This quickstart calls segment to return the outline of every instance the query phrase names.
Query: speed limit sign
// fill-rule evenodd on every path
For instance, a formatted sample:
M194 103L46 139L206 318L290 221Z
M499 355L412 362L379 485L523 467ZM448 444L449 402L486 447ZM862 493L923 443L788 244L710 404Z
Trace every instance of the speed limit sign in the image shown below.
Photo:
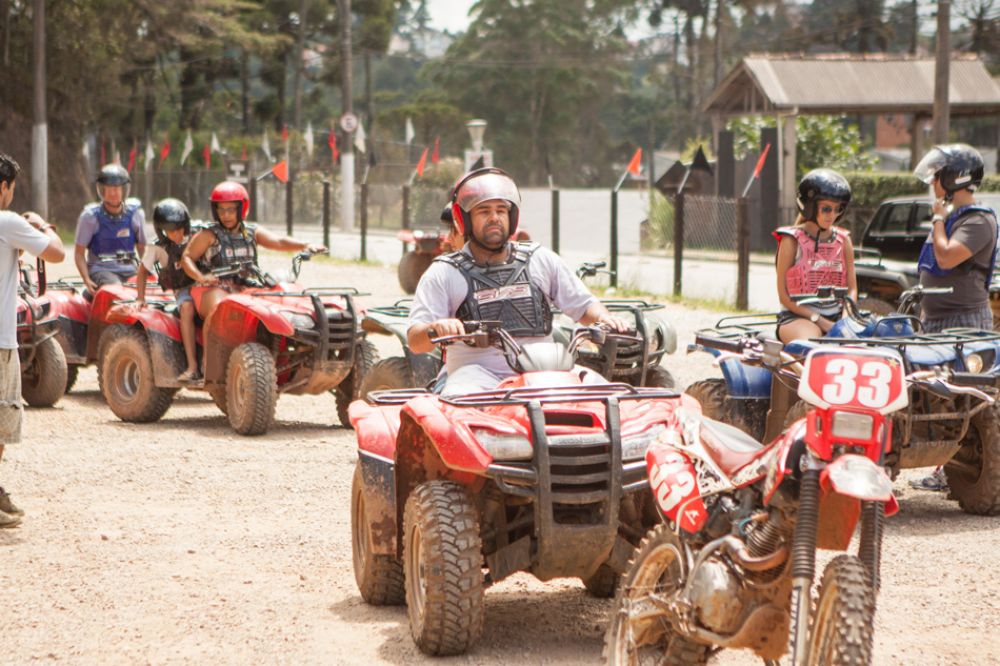
M339 124L342 130L347 133L351 133L357 130L359 122L357 115L351 112L346 112L339 118Z

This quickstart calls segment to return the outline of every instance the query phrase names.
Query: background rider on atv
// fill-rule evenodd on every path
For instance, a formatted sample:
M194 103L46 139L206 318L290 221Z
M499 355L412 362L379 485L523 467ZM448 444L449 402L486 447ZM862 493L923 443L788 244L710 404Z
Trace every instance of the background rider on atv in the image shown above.
M181 264L187 275L200 285L217 285L200 296L196 305L207 329L211 316L221 299L233 292L249 286L257 286L240 277L225 278L221 281L210 272L206 273L201 270L199 263L212 269L227 268L246 262L257 264L257 246L284 251L308 251L312 253L326 252L326 247L275 235L258 225L245 223L250 207L249 195L241 184L225 180L213 189L210 199L213 217L215 224L197 233L184 251Z
M189 382L199 379L195 333L195 309L190 290L195 281L185 273L180 264L181 257L191 237L191 219L187 208L179 199L167 198L157 203L153 211L153 224L157 240L146 248L137 273L137 306L145 307L146 277L150 274L157 275L160 286L165 290L173 290L179 311L181 335L187 362L186 370L177 377L180 382Z
M131 258L138 252L140 256L144 251L146 243L144 227L145 215L138 199L128 199L130 177L125 168L117 164L108 164L101 168L96 181L96 186L99 202L86 205L80 215L77 223L75 243L75 263L90 295L104 284L120 284L137 273L134 261L121 258L124 254Z
M628 324L612 315L569 269L559 256L535 243L512 243L510 239L517 229L521 200L516 184L504 171L494 168L483 168L468 173L456 184L452 196L452 210L455 226L467 242L460 251L437 257L419 281L410 313L407 339L413 353L423 353L432 350L431 337L465 334L463 320L500 320L507 331L520 343L551 340L553 304L572 318L586 325L602 323L619 332L628 331ZM460 394L492 388L505 378L514 374L497 348L477 349L457 344L449 349L446 361L447 379L443 394Z

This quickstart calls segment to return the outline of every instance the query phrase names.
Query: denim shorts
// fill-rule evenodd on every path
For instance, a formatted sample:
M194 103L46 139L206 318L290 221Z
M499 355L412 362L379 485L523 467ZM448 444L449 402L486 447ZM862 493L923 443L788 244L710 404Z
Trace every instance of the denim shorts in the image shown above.
M189 285L178 289L175 293L175 300L178 306L182 305L185 302L191 302L193 305L193 298L191 294L191 285Z

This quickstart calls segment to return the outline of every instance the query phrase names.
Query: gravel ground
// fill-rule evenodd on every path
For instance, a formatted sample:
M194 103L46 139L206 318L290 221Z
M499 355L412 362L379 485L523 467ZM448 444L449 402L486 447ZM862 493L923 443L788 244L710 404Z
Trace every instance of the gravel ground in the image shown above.
M1 663L248 663L399 664L428 663L410 640L405 608L371 608L361 601L352 574L349 519L350 485L356 455L354 433L338 424L332 395L281 398L272 432L260 438L237 437L204 393L182 392L162 421L146 426L117 421L98 394L95 369L87 368L73 391L53 408L28 411L23 444L7 449L0 477L27 514L22 528L0 531L0 598L5 602ZM1000 521L968 516L938 495L905 490L900 515L889 521L876 632L876 664L1000 664L1000 578L991 573L1000 560ZM474 653L448 663L490 664L527 663L574 664L600 662L601 640L611 602L590 599L575 579L543 583L519 574L487 591L485 635ZM373 293L367 304L386 304L399 295L393 269L315 261L304 269L303 280L312 285L353 284ZM695 329L713 323L720 313L668 305L667 312L686 345ZM705 356L677 354L666 361L682 385L717 372ZM759 664L747 652L719 656L718 664ZM376 339L383 357L397 353L394 340Z

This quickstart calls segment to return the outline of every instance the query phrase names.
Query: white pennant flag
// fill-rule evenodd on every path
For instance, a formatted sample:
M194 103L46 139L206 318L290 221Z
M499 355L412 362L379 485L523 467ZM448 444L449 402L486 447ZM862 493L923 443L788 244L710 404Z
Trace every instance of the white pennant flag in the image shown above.
M354 145L359 152L366 152L366 134L362 124L359 120L357 129L354 138Z
M84 159L89 162L90 158L90 150L89 141L84 140L82 147L81 153Z
M150 139L148 137L145 152L145 161L144 168L147 172L151 167L155 158L155 151Z
M185 164L186 160L192 151L194 146L193 141L192 135L190 130L188 130L186 136L182 152L180 163L181 167Z
M311 121L309 121L305 132L303 138L308 156L312 158L314 147L314 135Z
M268 159L273 162L273 159L269 142L268 134L265 128L263 133L263 137L261 146L261 150L264 152Z
M413 125L410 117L407 117L405 127L405 144L411 144L415 137L415 133Z
M220 153L225 154L221 147L217 136L215 132L212 132L211 136L210 147L210 151L213 153Z

